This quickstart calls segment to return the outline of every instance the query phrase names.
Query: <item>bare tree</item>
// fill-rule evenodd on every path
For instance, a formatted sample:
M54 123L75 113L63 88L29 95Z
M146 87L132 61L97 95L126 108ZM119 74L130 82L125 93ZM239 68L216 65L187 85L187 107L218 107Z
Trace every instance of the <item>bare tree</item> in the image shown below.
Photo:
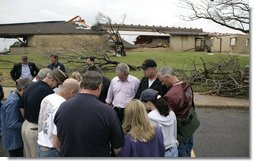
M181 15L182 19L189 21L191 21L199 19L205 19L210 20L216 23L229 28L240 31L244 33L249 33L249 1L247 0L194 0L180 0L180 5L182 8L186 8L190 10L191 14Z
M66 56L67 62L69 63L73 62L76 64L83 64L84 62L83 60L88 58L92 55L96 61L95 61L97 66L98 66L104 70L111 70L115 68L119 63L118 61L111 60L111 59L108 54L110 50L107 44L107 38L103 39L100 39L92 37L86 38L73 35L69 35L69 39L72 40L73 45L70 49L70 47L66 48L65 46L62 46L62 53L70 53L71 55ZM128 64L131 70L136 70L139 68L138 67ZM78 71L82 71L82 67L81 66L81 70L80 67L77 69L73 69ZM46 52L44 53L48 53L50 52Z
M119 32L119 26L124 23L126 16L127 15L123 15L122 22L120 23L119 24L115 30L112 26L112 21L110 17L99 12L96 18L97 22L97 25L104 24L109 25L110 29L111 30L107 30L109 39L113 41L114 42L115 54L118 55L122 56L126 56L125 48L123 44L123 42L121 36Z
M69 40L72 40L72 45L71 47L67 47L63 46L61 48L62 52L59 53L69 53L70 55L66 57L68 63L76 62L74 63L77 64L81 64L85 61L82 61L82 60L92 56L95 58L96 65L100 67L104 70L114 69L119 62L111 60L109 56L110 51L111 51L109 47L108 40L111 39L115 42L116 47L119 47L119 44L123 42L119 33L119 26L117 29L113 29L110 18L100 13L97 17L97 24L91 27L92 32L93 31L98 31L98 32L103 35L96 37L98 36L85 36L85 37L77 35L69 35ZM88 27L85 23L85 19L84 21L80 16L77 16L66 22L71 23L78 23L78 24L87 28ZM102 24L98 23L99 21L102 22L107 22L107 24L110 24L110 30L105 32L106 31L102 29ZM121 56L125 55L124 47L122 43L122 47L120 52ZM128 64L130 68L130 69L134 70L138 69L138 67ZM46 51L43 53L47 53L52 52L52 50L50 51ZM73 69L76 70L80 71L83 69L76 68L78 69ZM122 22L123 23L125 19L125 15Z

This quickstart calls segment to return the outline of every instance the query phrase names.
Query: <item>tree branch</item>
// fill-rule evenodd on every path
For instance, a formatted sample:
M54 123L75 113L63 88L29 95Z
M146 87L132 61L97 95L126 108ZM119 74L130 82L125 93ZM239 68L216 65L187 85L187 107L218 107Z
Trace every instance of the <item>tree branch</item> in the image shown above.
M182 15L182 19L186 20L191 21L199 19L205 19L210 20L216 23L226 27L246 33L249 33L249 5L247 0L213 0L215 1L207 0L203 0L199 2L201 3L197 3L197 1L189 0L180 0L181 3L183 8L186 8L194 13L190 14L192 15Z

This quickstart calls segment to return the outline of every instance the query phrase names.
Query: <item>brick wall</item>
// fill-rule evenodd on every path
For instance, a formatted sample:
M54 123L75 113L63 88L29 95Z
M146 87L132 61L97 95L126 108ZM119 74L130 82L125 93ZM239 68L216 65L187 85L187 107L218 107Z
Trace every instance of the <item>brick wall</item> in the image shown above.
M66 51L74 49L78 51L79 48L81 48L80 46L84 46L82 48L88 46L89 49L92 44L96 49L96 46L101 45L104 43L105 39L103 35L36 35L34 36L28 37L28 47L12 47L11 49L11 53L16 54L30 54L35 53L44 54L49 52L52 51L60 53L66 52Z

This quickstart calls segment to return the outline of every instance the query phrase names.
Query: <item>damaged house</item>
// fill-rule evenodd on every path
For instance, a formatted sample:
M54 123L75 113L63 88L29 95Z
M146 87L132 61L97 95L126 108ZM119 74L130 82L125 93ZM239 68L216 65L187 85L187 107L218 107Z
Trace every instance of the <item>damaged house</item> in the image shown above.
M0 38L15 38L19 40L18 47L15 46L11 47L11 53L17 54L34 53L46 53L50 51L55 51L60 53L67 52L71 49L75 49L77 44L86 44L87 42L91 43L95 46L103 46L108 39L107 33L110 29L109 24L102 24L98 27L89 27L84 21L73 19L66 21L54 21L38 22L24 23L4 24L0 24ZM239 35L231 36L217 36L206 33L201 29L194 28L166 27L159 26L116 24L111 24L114 29L119 28L119 32L121 36L131 36L135 38L134 42L129 42L126 40L122 40L126 50L133 49L153 48L160 49L166 49L172 51L195 51L234 52L248 52L248 49L243 48L247 43L243 44L239 42L243 42L248 41L248 37L243 38ZM222 41L232 41L231 45L228 43L217 43ZM112 41L107 44L110 46L114 46ZM237 40L235 46L233 40ZM224 47L224 45L228 44L229 47ZM240 41L244 39L246 41Z
M209 35L211 42L211 51L214 52L218 52L233 53L248 54L249 52L249 34L240 34L216 33L209 33Z
M186 28L174 27L170 27L166 26L166 27L159 26L137 25L129 24L131 25L126 25L112 24L112 27L116 29L119 28L120 30L121 35L135 35L137 36L135 41L134 42L135 47L138 48L168 48L169 50L176 51L203 51L210 50L209 45L210 47L210 41L206 39L208 39L207 34L201 29ZM109 28L109 25L106 24L102 26L105 29Z
M44 22L19 23L11 24L0 24L0 38L15 38L20 41L10 48L11 53L16 54L40 53L44 54L52 51L60 53L69 52L74 49L79 45L85 45L89 43L93 43L95 45L99 45L104 44L105 40L105 32L101 31L97 31L93 30L81 21L76 22L72 21L67 22L65 21L48 21Z

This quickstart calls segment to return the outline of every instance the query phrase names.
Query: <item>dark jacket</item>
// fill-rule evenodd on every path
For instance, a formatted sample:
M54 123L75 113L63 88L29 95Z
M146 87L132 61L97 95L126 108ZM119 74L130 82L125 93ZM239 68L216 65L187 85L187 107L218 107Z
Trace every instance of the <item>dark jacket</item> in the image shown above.
M65 66L62 64L58 62L56 63L58 64L52 64L52 63L47 66L47 68L51 69L52 70L56 68L57 68L64 72L65 74L66 71Z
M0 83L0 102L4 97L4 93L2 85ZM0 107L1 107L1 106L0 105Z
M160 80L157 77L156 79L150 87L148 87L148 79L147 77L143 77L139 85L139 87L136 94L134 98L137 99L139 99L142 92L147 89L150 88L155 90L159 92L157 93L162 96L163 96L167 93L168 89L166 86L162 85Z
M104 76L103 75L103 80L101 93L100 94L98 98L100 101L106 103L105 101L107 96L108 91L111 81L110 79Z
M15 81L20 78L22 69L22 63L18 63L16 64L15 64L10 72L10 74L13 80ZM39 70L39 68L35 65L36 64L32 62L28 62L28 65L31 72L31 75L34 77L38 74Z

